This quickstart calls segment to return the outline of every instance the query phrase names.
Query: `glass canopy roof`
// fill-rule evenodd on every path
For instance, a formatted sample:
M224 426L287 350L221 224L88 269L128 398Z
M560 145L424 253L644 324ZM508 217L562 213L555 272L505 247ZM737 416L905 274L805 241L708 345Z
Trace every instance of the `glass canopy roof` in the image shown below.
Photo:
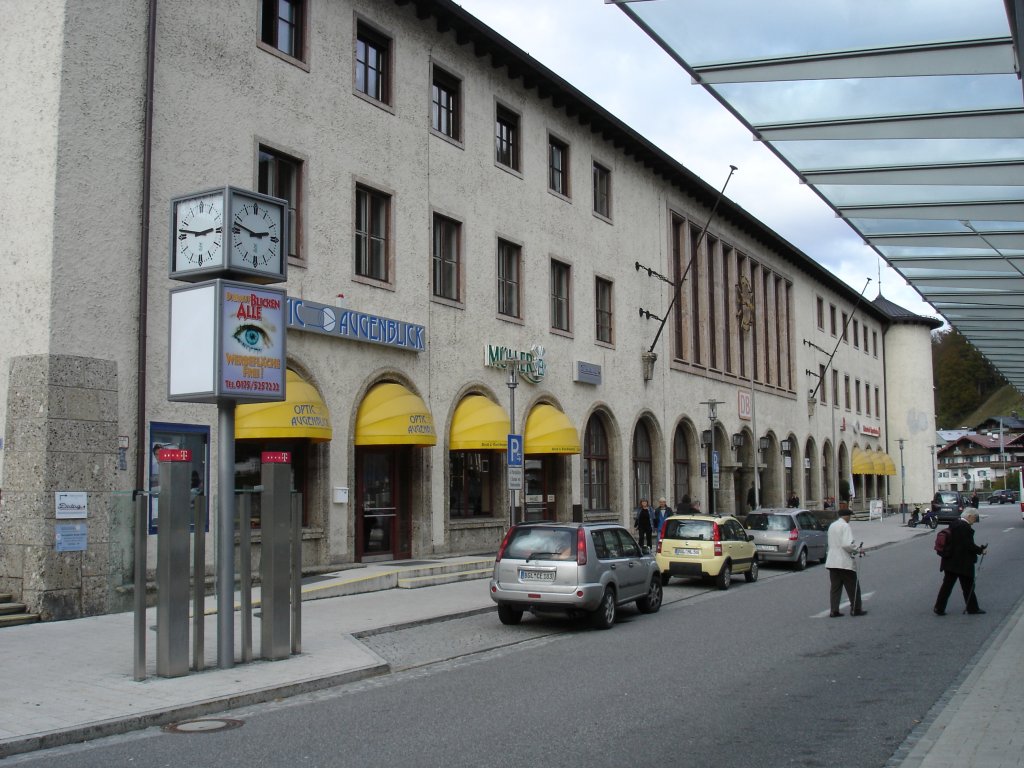
M1019 69L1024 0L768 0L605 0L615 4L794 171L993 364L1018 391L1024 394L1024 96Z

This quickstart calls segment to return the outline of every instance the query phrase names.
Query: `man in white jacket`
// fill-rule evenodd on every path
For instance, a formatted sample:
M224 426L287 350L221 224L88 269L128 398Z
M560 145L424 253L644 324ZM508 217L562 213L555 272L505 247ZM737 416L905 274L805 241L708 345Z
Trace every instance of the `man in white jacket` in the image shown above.
M830 617L844 616L839 609L842 592L844 588L850 600L852 616L862 616L867 613L862 607L860 590L853 558L859 549L854 545L852 530L849 523L851 513L849 509L840 509L838 518L828 528L828 546L825 564L830 576Z

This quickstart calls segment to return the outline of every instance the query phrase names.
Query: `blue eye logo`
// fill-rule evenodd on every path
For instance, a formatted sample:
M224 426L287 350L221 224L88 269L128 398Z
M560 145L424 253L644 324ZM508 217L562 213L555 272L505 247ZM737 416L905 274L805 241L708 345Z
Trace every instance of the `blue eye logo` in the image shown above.
M270 346L271 340L266 331L258 325L248 324L243 324L238 327L232 336L240 344L248 350L256 353L263 352L266 347Z

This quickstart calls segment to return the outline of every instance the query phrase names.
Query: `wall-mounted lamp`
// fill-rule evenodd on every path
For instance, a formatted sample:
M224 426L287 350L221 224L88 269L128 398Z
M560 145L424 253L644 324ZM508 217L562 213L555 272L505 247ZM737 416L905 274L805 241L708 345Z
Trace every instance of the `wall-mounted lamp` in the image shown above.
M657 358L657 354L651 351L644 351L642 354L642 362L643 380L646 382L652 380L654 375L654 368Z
M787 439L780 441L780 447L783 454L788 454L791 450L791 441Z
M767 437L761 437L758 444L760 453L766 452L770 447L770 439Z
M744 442L744 437L742 433L734 433L731 437L731 445L734 450L739 450L743 446Z

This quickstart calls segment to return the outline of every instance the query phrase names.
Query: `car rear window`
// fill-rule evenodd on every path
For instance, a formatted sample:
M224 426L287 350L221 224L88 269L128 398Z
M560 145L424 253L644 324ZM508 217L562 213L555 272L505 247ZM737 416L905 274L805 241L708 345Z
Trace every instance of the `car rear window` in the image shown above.
M709 520L676 520L670 519L666 521L664 539L678 539L701 540L709 541L713 540L713 523Z
M763 531L791 531L795 526L792 516L779 514L766 514L752 513L747 515L746 521L746 528L750 530Z
M562 528L539 528L521 527L515 529L505 551L505 557L516 559L576 560L576 537L574 529Z

